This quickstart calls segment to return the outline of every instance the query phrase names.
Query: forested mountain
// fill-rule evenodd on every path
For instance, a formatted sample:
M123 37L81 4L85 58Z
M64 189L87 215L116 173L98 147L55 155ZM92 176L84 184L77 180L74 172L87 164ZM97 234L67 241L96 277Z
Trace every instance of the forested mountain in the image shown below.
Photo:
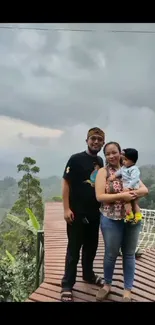
M14 178L10 177L6 177L2 180L0 180L0 221L6 211L6 210L10 209L16 200L17 200L19 191L17 182ZM141 200L141 206L142 208L146 208L155 209L155 165L146 165L148 166L144 166L140 167L141 173L141 178L148 187L150 192L148 196L146 198L142 199ZM52 176L48 178L40 179L40 181L41 187L43 191L42 193L43 201L51 200L53 196L57 196L61 195L61 178L57 176Z

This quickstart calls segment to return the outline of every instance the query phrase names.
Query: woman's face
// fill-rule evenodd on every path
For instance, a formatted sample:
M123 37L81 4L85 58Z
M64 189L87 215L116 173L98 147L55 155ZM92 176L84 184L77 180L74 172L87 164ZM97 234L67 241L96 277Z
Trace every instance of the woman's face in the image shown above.
M110 144L106 146L105 150L105 154L106 160L108 164L115 167L119 166L120 162L121 154L118 148L115 144Z

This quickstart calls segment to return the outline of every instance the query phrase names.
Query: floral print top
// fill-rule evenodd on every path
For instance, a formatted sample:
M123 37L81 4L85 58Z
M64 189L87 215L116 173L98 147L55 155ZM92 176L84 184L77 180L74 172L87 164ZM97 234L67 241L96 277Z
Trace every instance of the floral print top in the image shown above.
M111 219L116 220L120 220L124 218L125 217L125 213L124 202L120 201L114 201L116 202L106 203L101 203L101 205L100 210L103 215ZM105 193L110 194L119 193L123 190L123 186L122 182L120 178L117 178L114 182L108 181L108 178L116 172L116 169L108 166L106 167L107 173L107 178L105 190Z

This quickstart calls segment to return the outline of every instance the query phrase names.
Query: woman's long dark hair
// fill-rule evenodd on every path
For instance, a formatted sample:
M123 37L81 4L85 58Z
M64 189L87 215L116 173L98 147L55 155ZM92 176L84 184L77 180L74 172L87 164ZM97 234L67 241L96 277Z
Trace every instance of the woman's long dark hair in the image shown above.
M121 154L122 151L120 146L119 143L115 142L116 141L113 141L106 143L103 149L103 152L105 156L105 151L107 146L110 145L115 145L118 149L119 153ZM122 163L122 158L120 158L120 163L121 167L122 165L123 161ZM108 165L107 161L106 160L105 164Z

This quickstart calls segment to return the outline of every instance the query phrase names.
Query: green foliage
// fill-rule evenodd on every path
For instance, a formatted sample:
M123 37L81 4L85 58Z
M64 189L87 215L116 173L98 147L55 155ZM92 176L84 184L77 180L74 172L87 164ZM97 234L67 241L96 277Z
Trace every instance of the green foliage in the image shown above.
M20 217L9 214L7 215L7 219L14 225L19 228L17 233L16 231L16 237L12 238L16 239L16 245L15 254L13 256L12 247L8 248L3 246L3 252L5 249L5 256L4 253L0 261L0 301L23 301L33 292L35 288L36 272L36 248L37 244L36 239L37 232L41 227L39 222L37 218L29 208L26 208L26 213L30 220L25 221ZM12 231L3 235L4 242L7 243L6 238L11 240L11 235L15 235L15 229L14 232Z
M54 196L52 199L53 202L62 202L62 196Z
M19 255L19 258L13 263L11 262L8 257L4 257L0 261L0 302L5 301L3 302L13 301L11 302L16 302L25 301L28 296L32 293L34 289L35 277L35 262L36 264L35 258L28 262L27 259L27 254L24 254L21 259Z
M23 221L20 217L12 215L13 214L7 214L7 218L12 222L22 227L27 230L30 230L30 228L27 222Z
M16 181L17 180L11 179L13 180L9 182L6 177L5 179L0 181L0 224L3 219L5 215L5 213L10 211L14 205L14 210L10 212L17 215L22 215L25 208L28 207L22 200L18 201L19 199L19 192L21 189ZM42 179L40 179L40 186L42 189L42 193L40 193L41 200L37 199L34 203L36 207L36 208L38 212L42 201L43 201L43 203L48 201L52 201L52 197L61 195L61 180L59 177L53 176L48 178ZM38 180L36 173L34 178ZM37 215L39 214L34 211L33 212ZM20 172L22 177L23 172ZM10 179L9 176L8 179Z
M23 301L33 292L35 288L36 270L36 240L37 230L40 229L40 225L36 217L28 207L25 212L29 215L29 219L27 222L23 221L20 217L9 214L7 215L7 219L11 221L14 224L18 226L18 230L21 230L16 238L16 248L15 257L14 257L11 249L6 248L5 253L0 260L0 301ZM9 237L7 238L10 239L10 233L4 234L3 238Z
M40 186L40 180L34 177L34 174L38 174L40 170L39 167L35 165L36 161L30 157L25 157L22 164L17 165L17 168L18 172L23 172L23 176L21 180L18 182L19 192L19 197L17 201L14 204L11 210L11 214L14 214L21 215L25 216L25 210L27 207L33 211L38 217L41 222L43 219L43 212L44 214L43 208L42 195L41 197L42 190Z
M37 164L36 163L36 161L30 157L25 157L23 160L23 164L18 164L17 166L18 172L23 171L27 173L39 173L40 170L39 167L33 165Z
M22 164L17 165L18 172L23 173L23 177L18 183L18 198L9 212L7 212L7 217L2 223L0 229L1 234L0 239L0 301L24 301L34 290L36 274L36 245L37 231L41 228L43 219L43 213L42 190L40 186L40 180L34 176L41 170L35 165L36 161L30 157L25 157ZM12 179L4 179L5 183L9 186L17 186Z
M12 255L8 250L6 250L6 254L9 259L13 265L15 263L15 259Z
M36 231L40 230L40 225L37 219L33 213L29 208L26 208L26 211L29 217L29 219L31 227L34 227L32 228L36 230Z
M15 216L11 214L7 214L7 218L12 222L17 225L18 225L24 229L31 232L36 236L37 235L37 231L40 229L40 225L37 219L33 213L29 208L26 208L25 210L29 217L29 220L25 221L23 221L21 217Z
M12 253L11 254L15 255L17 251L18 243L24 236L24 235L18 227L12 227L11 229L7 231L1 232L0 241L0 258L5 255L5 251L7 250Z

